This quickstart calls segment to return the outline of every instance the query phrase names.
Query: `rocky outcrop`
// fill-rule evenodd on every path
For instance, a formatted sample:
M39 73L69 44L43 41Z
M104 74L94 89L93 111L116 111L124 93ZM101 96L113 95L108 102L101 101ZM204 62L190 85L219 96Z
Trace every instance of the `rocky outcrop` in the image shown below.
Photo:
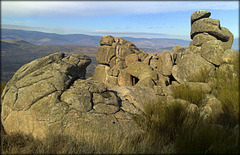
M190 113L197 113L205 120L215 120L217 116L222 113L221 106L221 102L212 94L211 81L207 78L218 72L228 69L233 70L234 66L231 64L239 54L235 51L231 49L233 36L229 30L220 26L219 20L209 18L211 14L209 11L196 11L191 16L191 34L192 41L187 49L180 46L173 47L173 52L165 51L159 54L155 53L150 54L138 49L135 45L128 41L108 35L103 36L100 41L100 46L97 52L96 60L100 63L95 69L93 76L85 80L86 68L91 62L90 58L84 55L74 54L65 57L63 53L54 53L24 65L16 72L3 91L1 99L2 107L1 120L7 134L16 133L21 133L30 134L39 139L44 139L49 132L74 136L81 134L91 135L93 131L98 132L114 128L122 132L132 131L141 132L141 129L137 126L132 117L136 115L145 115L144 106L148 103L154 103L156 100L167 101L170 105L172 102L186 105ZM173 97L173 91L175 87L186 84L192 89L198 89L202 91L205 103L200 107L185 100ZM194 77L204 71L204 81Z
M195 53L200 53L202 57L211 63L218 66L223 63L222 59L221 58L223 54L227 49L231 49L231 48L233 41L233 35L227 28L223 27L220 26L220 21L216 19L213 19L209 18L211 14L211 13L207 11L201 10L202 11L197 11L191 14L191 32L190 34L193 41L191 42L187 51L191 51Z
M158 55L153 53L148 55L146 52L139 50L136 46L129 42L123 39L115 37L108 35L102 37L100 45L101 45L97 53L97 61L101 64L97 66L93 75L93 79L106 84L110 86L123 85L127 85L132 86L136 85L143 86L149 86L153 88L153 86L157 86L162 80L162 76L169 77L171 74L173 63L172 53L166 51L163 53ZM112 42L110 43L104 43L106 42Z
M179 82L181 83L185 81L189 81L192 76L196 73L202 70L208 70L211 74L219 67L227 61L229 56L227 56L232 45L233 36L231 32L226 28L220 26L220 21L216 19L210 19L211 12L202 10L192 13L191 18L191 34L192 41L189 46L186 50L178 46L173 48L174 54L175 65L173 66L172 73L173 77ZM237 55L236 54L235 50L233 55Z
M192 24L196 21L203 18L207 18L210 17L211 13L211 12L204 10L199 10L201 11L197 11L193 13L192 12L191 19L191 24Z
M182 56L182 57L177 59L176 63L177 64L173 66L172 70L172 74L175 79L180 83L187 82L187 81L191 81L191 78L196 74L201 72L201 71L206 69L207 71L214 72L215 68L214 65L213 65L207 61L199 55L195 54L191 53L193 54L187 54Z
M64 58L64 53L54 53L47 56L33 61L23 66L19 69L8 83L2 95L2 110L1 117L4 128L8 134L15 133L19 133L32 134L35 138L43 139L50 132L70 135L68 134L76 135L85 128L91 132L91 129L98 128L106 128L117 127L123 131L136 127L131 118L131 115L136 113L137 109L133 103L132 107L125 106L121 109L122 100L117 96L117 92L112 90L108 90L106 85L97 81L85 79L86 67L90 64L91 60L86 56L78 54L73 54Z

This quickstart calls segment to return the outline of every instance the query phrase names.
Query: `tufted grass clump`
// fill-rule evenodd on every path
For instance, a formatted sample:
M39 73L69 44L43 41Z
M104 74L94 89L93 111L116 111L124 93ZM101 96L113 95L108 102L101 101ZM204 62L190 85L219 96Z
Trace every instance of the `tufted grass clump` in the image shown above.
M187 115L186 106L183 105L177 102L174 102L170 104L167 103L162 101L156 101L152 103L146 103L144 110L145 115L141 116L135 117L135 122L145 131L144 140L147 140L147 143L152 145L150 152L146 152L149 153L175 153L174 142L175 139L177 134L181 129L184 125ZM164 150L168 150L168 152L162 151Z
M41 142L35 139L31 136L29 135L19 134L7 135L4 131L2 124L1 122L1 154L27 154L31 153L42 152L42 146L43 146Z
M180 154L237 154L239 153L238 142L238 135L233 134L230 130L232 128L226 127L221 127L217 125L209 124L203 123L205 122L198 121L198 122L193 129L191 126L185 126L179 133L176 137L177 137L175 141L176 152Z
M117 130L104 130L104 132L100 129L96 131L91 132L91 135L78 135L70 136L64 135L48 134L46 138L40 141L29 135L21 134L16 134L8 135L5 133L1 134L1 154L132 154L147 153L152 151L150 150L154 150L151 144L152 140L147 134L146 136L132 132L128 132L124 133Z
M185 82L184 84L176 85L173 90L173 95L175 98L179 98L190 102L191 103L195 104L199 106L203 104L204 93L203 92L201 88L197 88L191 87L187 84Z
M236 58L233 62L234 67L233 68L233 69L228 68L225 70L215 72L217 73L212 77L213 85L213 94L221 101L222 105L222 109L224 113L219 117L219 120L221 124L225 124L229 125L233 127L238 124L239 120L239 65L238 58Z
M137 118L136 121L142 129L146 131L145 136L152 140L147 143L150 143L152 147L150 147L152 152L147 153L155 153L159 154L163 148L167 149L167 146L171 146L167 153L186 154L218 154L222 153L227 154L229 153L234 154L240 153L238 151L238 135L234 134L231 127L221 126L207 123L200 119L198 114L191 114L187 111L187 107L177 102L174 102L170 104L159 101L158 102L146 104L145 108L145 116L142 118ZM146 140L147 138L143 138Z

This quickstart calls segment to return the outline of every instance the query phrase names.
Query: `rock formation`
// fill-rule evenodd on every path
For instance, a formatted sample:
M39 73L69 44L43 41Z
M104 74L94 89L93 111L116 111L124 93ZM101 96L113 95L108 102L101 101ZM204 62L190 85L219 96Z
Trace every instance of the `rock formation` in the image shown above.
M97 81L89 80L85 80L86 67L90 64L91 60L86 55L75 54L65 57L63 53L54 53L26 64L19 69L8 83L2 95L2 112L1 117L4 128L8 134L22 132L20 133L31 134L35 137L42 139L50 132L54 133L75 135L84 130L89 133L94 128L108 128L117 126L124 131L131 128L134 128L130 115L136 113L137 108L132 105L133 112L130 110L125 110L130 112L129 113L122 110L121 107L128 109L131 104L120 100L115 91L108 90L106 85Z
M211 81L198 81L192 77L203 70L207 70L208 76L227 66L231 66L229 63L239 54L231 49L233 38L232 33L227 29L220 26L219 20L209 18L211 13L207 11L196 11L191 16L191 35L192 41L187 49L177 46L173 47L173 52L165 51L160 54L154 53L150 54L138 49L135 45L128 41L108 35L103 36L100 41L100 46L97 52L96 60L100 63L95 69L93 77L85 79L86 68L91 62L90 58L84 55L75 54L65 57L63 53L54 53L24 65L16 72L5 88L1 98L2 106L1 120L5 130L8 134L15 133L19 133L31 134L35 137L41 139L45 138L48 133L56 133L76 136L78 134L90 134L95 129L107 130L110 128L115 128L122 132L129 131L141 131L131 118L135 115L144 115L144 104L153 102L155 100L165 100L169 102L180 101L188 106L191 111L198 111L200 115L206 119L221 112L220 102L211 93ZM196 87L202 89L206 96L206 105L201 108L196 105L180 99L175 99L172 95L172 91L175 86L184 83L188 83L190 87Z

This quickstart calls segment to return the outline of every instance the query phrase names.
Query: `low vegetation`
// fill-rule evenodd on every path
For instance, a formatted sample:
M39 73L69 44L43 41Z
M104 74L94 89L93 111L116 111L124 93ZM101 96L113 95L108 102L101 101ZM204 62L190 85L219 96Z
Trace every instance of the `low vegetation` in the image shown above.
M204 68L200 69L200 71L191 76L190 77L189 81L194 82L208 82L210 77L212 74L211 70L206 68L207 67L202 67Z
M239 63L238 58L236 58L233 63L234 67L233 68L229 67L225 70L220 70L216 72L215 77L213 77L214 89L213 94L220 100L222 104L222 108L224 112L223 116L220 117L221 124L226 124L232 126L232 127L237 125L239 121Z
M191 87L189 84L185 83L183 84L177 85L175 86L173 91L173 95L175 98L179 98L190 102L191 103L195 104L199 106L203 103L203 100L204 94L201 88L199 88Z
M197 113L189 113L187 104L186 106L177 102L170 103L159 101L145 104L144 116L135 116L134 119L137 124L143 129L143 133L139 134L131 133L120 134L117 130L110 130L103 133L101 132L95 133L90 137L78 137L81 141L76 140L75 137L71 137L60 135L50 135L42 142L33 138L32 136L19 134L12 135L8 135L5 133L1 123L1 153L4 154L101 154L133 154L146 153L155 154L166 153L217 154L221 153L232 154L239 154L238 141L238 134L235 129L239 119L239 73L238 67L234 67L232 72L232 70L221 72L216 72L216 74L210 77L212 84L213 93L222 103L223 114L221 115L217 124L209 124L202 121ZM188 85L181 85L175 88L174 92L174 96L198 105L202 103L203 93L197 89L190 89ZM1 83L1 94L4 87L7 83ZM237 60L234 65L239 65Z
M238 151L238 137L231 132L231 128L227 127L221 127L217 125L207 124L200 119L196 113L192 113L192 114L187 111L187 108L188 107L176 102L169 105L165 103L158 102L151 104L147 105L145 109L145 117L141 121L137 121L139 125L143 127L154 144L158 144L158 149L155 153L160 153L162 149L171 144L172 148L172 153L196 153L200 154L237 153Z

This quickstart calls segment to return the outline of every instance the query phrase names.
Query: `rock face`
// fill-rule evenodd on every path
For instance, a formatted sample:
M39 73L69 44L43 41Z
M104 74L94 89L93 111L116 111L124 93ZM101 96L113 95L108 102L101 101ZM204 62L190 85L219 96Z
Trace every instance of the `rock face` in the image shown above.
M204 76L206 79L217 71L227 68L234 68L230 63L240 54L231 49L233 38L232 33L227 29L220 26L220 21L215 19L210 19L211 12L202 10L195 12L191 15L191 34L192 41L187 49L177 46L173 47L173 52L165 51L160 54L154 53L149 54L139 49L132 43L123 39L114 37L110 35L103 36L100 41L100 46L97 52L96 60L100 63L95 69L93 77L85 80L86 68L91 62L90 58L84 55L74 54L65 57L63 53L54 53L24 65L16 72L3 91L1 99L2 107L1 120L7 134L18 133L30 134L39 139L45 138L48 133L55 133L76 136L80 134L90 135L93 131L116 129L120 132L134 131L139 133L141 130L131 118L136 115L144 115L144 105L159 100L169 101L169 103L178 102L188 105L189 111L196 111L205 119L211 118L212 121L221 111L221 103L211 94L212 90L208 81L203 81L193 77L197 74L205 70ZM200 108L196 105L184 100L172 97L174 86L188 83L189 87L201 89L205 95L206 105Z
M186 82L191 80L191 76L192 78L195 74L200 72L205 69L211 72L213 72L215 69L214 65L208 62L203 58L199 55L193 54L186 54L188 55L183 55L182 57L177 59L176 63L177 64L173 66L172 70L172 74L175 79L180 83Z
M191 14L191 31L190 35L193 40L190 44L188 49L187 50L187 51L191 51L195 53L200 53L207 60L212 63L216 65L220 65L222 62L207 58L206 55L209 55L209 52L213 53L212 56L221 57L224 51L231 48L233 41L233 35L227 28L223 27L220 26L220 21L216 19L213 19L209 18L211 14L209 11L201 10L202 11L197 11ZM209 49L209 51L206 51L206 48ZM201 48L204 46L205 48ZM222 52L217 52L220 51Z
M196 21L203 18L207 18L210 17L211 13L211 12L203 10L199 10L201 11L197 11L193 13L192 12L191 19L191 24L192 24Z
M131 120L132 113L134 114L137 109L132 112L126 107L124 107L127 112L123 111L120 105L122 101L116 94L116 91L109 91L104 83L92 80L85 80L86 67L90 64L91 60L86 56L78 54L74 54L65 58L63 53L55 53L33 61L23 66L19 69L8 83L2 95L2 121L4 128L8 134L21 132L19 133L32 134L35 138L44 139L48 132L60 133L61 134L71 134L75 135L79 133L80 129L87 128L91 129L96 128L103 128L102 126L103 122L107 128L118 126L119 129L127 130L127 128L134 128L133 120Z
M129 42L123 39L115 37L108 35L102 37L100 44L101 46L97 53L97 61L101 64L97 66L93 75L93 79L111 86L120 85L127 85L132 86L136 85L143 86L148 86L152 87L159 84L162 79L159 77L163 76L170 77L173 63L172 53L167 51L159 55L155 54L150 54L150 55L143 51L139 50L136 46ZM112 42L110 43L104 43L106 42ZM157 74L161 74L160 76Z

